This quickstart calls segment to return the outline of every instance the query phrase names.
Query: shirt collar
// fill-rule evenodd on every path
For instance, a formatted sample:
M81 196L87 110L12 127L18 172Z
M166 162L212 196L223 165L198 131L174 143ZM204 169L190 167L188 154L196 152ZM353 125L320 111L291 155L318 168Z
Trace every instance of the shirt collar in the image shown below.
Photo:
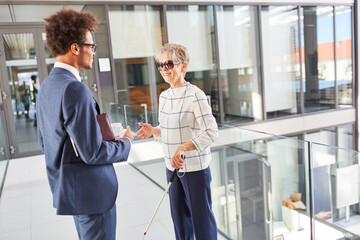
M181 94L184 90L185 91L190 84L191 83L186 82L186 83L174 89L170 88L169 89L170 93L173 95Z
M57 67L65 69L69 71L75 76L77 80L81 82L81 78L79 74L79 71L75 68L72 66L71 65L60 62L55 62L54 67Z

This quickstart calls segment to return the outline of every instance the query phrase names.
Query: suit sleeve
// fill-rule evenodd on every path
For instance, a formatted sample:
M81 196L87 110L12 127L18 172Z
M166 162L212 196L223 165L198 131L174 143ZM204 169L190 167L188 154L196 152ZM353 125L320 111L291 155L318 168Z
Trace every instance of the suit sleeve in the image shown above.
M40 130L38 127L38 140L40 147L41 151L44 153L44 147L43 138Z
M37 128L38 137L38 141L40 146L41 151L44 153L44 145L43 138L40 128ZM39 106L40 105L36 104L36 112L39 114L40 111Z
M120 161L127 160L130 151L131 143L129 139L125 138L121 141L119 140L111 142L105 141L102 140L102 136L96 118L97 113L95 100L93 98L90 91L85 84L75 81L77 82L72 82L67 86L63 96L62 102L63 106L62 105L64 120L64 125L67 132L74 142L81 158L85 163L90 165L111 164Z

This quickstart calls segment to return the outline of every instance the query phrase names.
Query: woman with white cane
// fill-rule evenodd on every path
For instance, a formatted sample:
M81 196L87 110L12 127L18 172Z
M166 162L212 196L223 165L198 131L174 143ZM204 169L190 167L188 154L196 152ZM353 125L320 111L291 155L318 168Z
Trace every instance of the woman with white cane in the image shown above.
M205 94L197 87L185 81L186 70L189 63L189 57L186 47L175 44L165 44L160 50L156 57L157 67L165 81L170 84L170 88L160 93L159 106L159 124L156 128L149 124L139 123L142 128L137 133L138 137L147 139L153 135L156 139L160 139L163 147L166 169L167 181L172 176L174 169L179 169L178 178L175 178L169 190L171 213L174 224L176 240L193 240L195 235L196 240L217 240L217 227L212 209L211 191L210 187L211 175L209 165L211 158L210 145L218 138L218 128ZM186 156L186 160L182 159L182 155Z

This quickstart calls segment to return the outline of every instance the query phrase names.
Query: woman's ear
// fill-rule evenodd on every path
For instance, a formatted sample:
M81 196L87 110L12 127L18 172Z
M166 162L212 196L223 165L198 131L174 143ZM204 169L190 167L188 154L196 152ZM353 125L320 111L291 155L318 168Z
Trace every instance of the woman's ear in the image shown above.
M189 63L185 62L182 64L182 70L181 68L182 72L186 72L188 64Z

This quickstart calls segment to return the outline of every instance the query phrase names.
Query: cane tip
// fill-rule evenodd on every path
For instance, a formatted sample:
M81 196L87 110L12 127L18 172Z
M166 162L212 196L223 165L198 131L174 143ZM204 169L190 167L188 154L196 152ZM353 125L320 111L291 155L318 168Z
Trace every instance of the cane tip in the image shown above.
M144 232L144 235L146 235L146 232Z

